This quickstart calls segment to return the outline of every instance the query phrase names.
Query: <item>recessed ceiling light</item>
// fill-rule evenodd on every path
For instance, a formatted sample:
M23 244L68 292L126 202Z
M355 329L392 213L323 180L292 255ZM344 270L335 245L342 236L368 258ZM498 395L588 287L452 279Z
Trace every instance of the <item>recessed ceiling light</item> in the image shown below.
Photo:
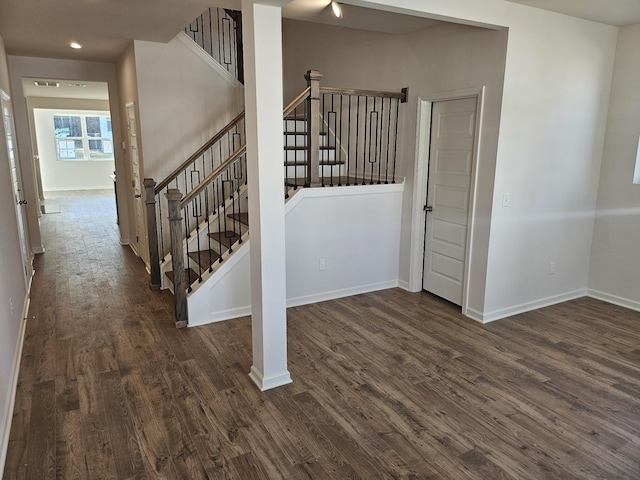
M338 18L342 18L343 14L341 6L338 2L332 0L331 4L331 8L334 15Z
M75 41L70 43L70 47L74 49L81 49L82 47L82 45Z

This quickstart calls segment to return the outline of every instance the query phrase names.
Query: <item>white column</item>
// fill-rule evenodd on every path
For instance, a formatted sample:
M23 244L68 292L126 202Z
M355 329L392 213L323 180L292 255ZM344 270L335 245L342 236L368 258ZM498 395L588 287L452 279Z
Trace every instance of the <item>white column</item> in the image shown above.
M242 0L244 57L245 67L245 93L248 190L249 209L253 363L249 376L260 389L265 390L292 382L287 367L285 236L284 207L283 127L282 113L283 105L281 15L280 2L265 0L258 4L255 0Z

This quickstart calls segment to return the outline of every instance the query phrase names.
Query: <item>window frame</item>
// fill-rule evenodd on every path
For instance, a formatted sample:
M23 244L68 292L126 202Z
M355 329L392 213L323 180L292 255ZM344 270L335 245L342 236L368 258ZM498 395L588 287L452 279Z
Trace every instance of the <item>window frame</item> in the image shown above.
M114 152L112 121L109 111L72 111L74 112L55 110L52 114L54 143L55 141L56 160L65 162L92 161L115 161ZM55 125L56 117L80 118L81 137L75 136L59 136ZM106 117L106 124L111 127L111 136L90 136L87 121L87 117ZM101 158L91 157L92 150L90 147L92 141L101 141L104 149L105 142L111 144L110 152L104 152L107 156ZM77 150L76 142L82 142L83 157L75 157L61 156L61 151L68 151L73 147L74 155ZM67 142L66 148L60 148L63 141L75 143L71 148Z

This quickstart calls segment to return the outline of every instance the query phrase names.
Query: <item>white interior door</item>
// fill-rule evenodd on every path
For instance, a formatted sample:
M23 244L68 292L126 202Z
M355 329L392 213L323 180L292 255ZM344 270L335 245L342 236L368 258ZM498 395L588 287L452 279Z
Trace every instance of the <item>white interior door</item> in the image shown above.
M432 108L427 204L423 277L423 288L458 305L462 304L464 278L471 175L472 171L476 115L476 97L434 102Z
M136 127L136 121L134 103L126 105L129 150L132 178L132 184L133 190L136 228L135 249L137 254L144 261L146 265L149 265L148 252L147 232L145 216L145 207L143 195L144 193L141 178Z
M27 237L25 228L26 222L26 215L23 206L27 204L22 191L22 184L17 155L14 132L15 131L13 115L11 107L10 98L4 91L0 90L2 113L6 144L8 155L10 172L15 203L18 230L24 274L25 285L28 285L28 281L32 274L32 269L30 257L27 246Z

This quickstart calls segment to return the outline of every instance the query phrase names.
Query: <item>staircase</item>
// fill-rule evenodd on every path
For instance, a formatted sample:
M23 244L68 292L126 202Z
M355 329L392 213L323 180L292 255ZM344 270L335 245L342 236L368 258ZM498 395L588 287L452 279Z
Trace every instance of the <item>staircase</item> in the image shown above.
M306 118L285 117L283 126L284 138L284 170L285 185L292 187L303 186L298 183L298 179L305 178L307 165L307 145L308 131ZM335 178L338 174L345 175L346 160L340 158L335 134L326 127L320 131L318 137L318 144L319 168L318 175L320 179L329 178Z
M176 327L188 326L188 296L207 282L242 248L249 238L246 150L244 116L243 111L158 185L151 179L145 179L152 287L168 289L174 293L176 304ZM320 88L320 72L309 71L307 75L308 87L283 109L283 178L285 199L289 198L300 188L365 184L369 185L395 183L395 164L399 111L399 104L406 101L407 92L380 92L348 89Z

